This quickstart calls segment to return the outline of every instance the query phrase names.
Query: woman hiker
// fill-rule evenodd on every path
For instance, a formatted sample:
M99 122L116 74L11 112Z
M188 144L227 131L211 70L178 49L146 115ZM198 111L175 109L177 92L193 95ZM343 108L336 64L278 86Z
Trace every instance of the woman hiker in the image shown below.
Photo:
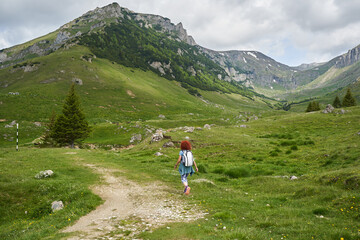
M191 149L191 145L189 141L182 141L180 146L181 150L179 154L179 157L174 167L175 170L180 163L179 170L179 172L181 176L181 180L185 187L184 192L187 196L190 192L190 188L191 189L188 185L187 177L188 177L190 173L190 177L195 172L192 166L186 167L182 161L182 157L186 151L190 151ZM196 169L196 172L198 172L198 169L195 160L193 160L193 163Z

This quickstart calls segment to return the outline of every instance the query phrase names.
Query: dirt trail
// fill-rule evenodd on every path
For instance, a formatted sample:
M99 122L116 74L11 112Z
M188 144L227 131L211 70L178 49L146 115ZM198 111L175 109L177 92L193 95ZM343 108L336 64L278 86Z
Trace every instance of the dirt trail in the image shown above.
M153 229L172 222L186 222L195 220L199 218L203 218L206 214L194 206L188 206L180 199L184 199L183 195L169 197L169 192L157 183L152 183L144 186L128 180L124 177L114 176L114 170L97 167L93 165L86 165L102 175L106 184L96 186L92 188L93 192L101 197L105 202L95 210L79 219L75 224L64 229L63 232L75 232L67 240L90 239L115 239L120 238L129 239L133 239L135 235L145 231L152 231Z

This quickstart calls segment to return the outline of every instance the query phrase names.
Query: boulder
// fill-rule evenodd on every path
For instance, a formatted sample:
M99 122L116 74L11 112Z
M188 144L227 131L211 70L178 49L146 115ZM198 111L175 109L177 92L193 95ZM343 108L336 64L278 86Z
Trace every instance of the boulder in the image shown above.
M35 178L39 179L51 177L54 173L52 170L44 170L46 171L42 171L35 175Z
M73 78L72 81L73 82L78 85L83 85L83 81L81 79L77 78Z
M205 124L203 128L206 129L211 129L211 126L209 124Z
M130 143L134 143L136 141L141 141L142 139L142 135L140 134L133 134L130 140Z
M153 142L157 142L162 140L163 139L163 135L162 130L156 130L155 134L153 134L151 139L151 143Z
M297 180L299 178L295 176L291 176L290 179L291 180Z
M174 143L170 141L171 142L168 142L164 143L162 147L164 148L175 147Z
M321 111L326 114L328 113L332 113L334 111L334 107L330 104L328 104L325 109L326 110Z
M64 205L62 201L55 201L51 203L53 204L52 205L51 207L53 212L55 212L63 209L64 207Z

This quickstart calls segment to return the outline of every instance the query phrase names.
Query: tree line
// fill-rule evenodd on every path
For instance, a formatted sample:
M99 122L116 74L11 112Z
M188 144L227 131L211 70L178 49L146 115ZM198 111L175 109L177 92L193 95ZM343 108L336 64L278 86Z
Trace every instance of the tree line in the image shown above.
M356 106L356 101L351 92L350 88L348 88L346 93L341 103L339 96L337 95L334 100L332 106L336 108L347 107ZM313 101L309 103L307 107L306 112L318 111L320 110L320 106L319 102Z

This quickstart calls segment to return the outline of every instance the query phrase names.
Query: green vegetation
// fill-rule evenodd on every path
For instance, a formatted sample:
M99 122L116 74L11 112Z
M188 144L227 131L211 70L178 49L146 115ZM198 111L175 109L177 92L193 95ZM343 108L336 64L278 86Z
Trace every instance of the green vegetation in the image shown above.
M250 97L254 95L250 90L235 82L228 82L218 79L217 75L221 75L224 79L226 75L225 71L218 65L205 56L194 46L171 39L171 35L157 32L150 28L140 27L135 21L125 18L121 24L115 24L105 27L104 32L85 35L81 38L80 44L87 45L96 56L108 59L128 67L135 67L145 70L150 70L170 80L174 80L180 82L184 88L187 88L192 95L198 95L196 88L209 91L220 91L224 93L238 93ZM159 68L152 67L149 65L156 62L161 64L161 72Z
M360 226L358 222L360 202L359 186L360 154L358 143L359 124L349 124L349 122L356 123L360 114L360 107L352 107L345 115L290 113L278 115L266 115L255 121L246 122L248 128L240 128L219 120L210 130L196 130L192 133L185 133L179 130L167 132L174 142L179 142L189 135L197 162L202 170L188 180L193 191L189 197L183 197L189 206L196 205L209 214L206 218L190 223L170 223L152 232L144 232L137 238L152 239L180 239L184 238L207 239L279 239L283 238L294 239L357 239ZM169 187L169 196L182 193L183 188L173 166L178 154L178 148L167 148L160 150L165 154L159 157L153 156L167 140L149 145L150 138L146 138L132 149L115 151L82 149L76 150L76 154L67 154L70 149L40 149L22 145L19 152L15 153L13 148L1 147L0 161L2 172L0 186L2 190L1 209L2 220L1 229L1 239L19 239L58 238L66 236L58 230L72 223L82 215L86 214L101 202L86 188L98 180L98 176L83 165L90 164L120 170L127 177L136 181L160 181ZM141 122L132 122L125 126L133 133L137 129L129 126L137 124L158 128L168 129L189 124L183 120L164 119L160 121L148 120ZM48 205L52 200L64 200L66 208L54 214L49 212ZM35 174L44 169L53 169L56 175L52 178L39 180L34 178ZM109 123L94 126L95 132L99 131L105 133L97 138L100 142L111 136L102 131L104 127L113 125ZM116 135L110 140L115 143L122 135ZM298 176L298 180L289 180L292 175ZM197 179L205 179L208 181L194 181Z
M320 107L319 102L313 101L309 103L307 108L306 111L307 112L319 111L320 109Z
M88 123L85 119L85 116L80 108L80 101L78 97L75 92L75 84L73 83L67 96L64 103L63 107L62 114L57 117L54 123L51 127L50 137L56 142L61 145L67 144L74 148L75 142L79 143L90 135L91 129L88 125Z
M343 107L349 107L354 106L356 105L356 101L354 97L352 95L350 88L348 88L346 95L344 97L342 104Z
M337 94L336 96L333 103L333 107L336 108L341 108L342 104L341 106L341 102Z

